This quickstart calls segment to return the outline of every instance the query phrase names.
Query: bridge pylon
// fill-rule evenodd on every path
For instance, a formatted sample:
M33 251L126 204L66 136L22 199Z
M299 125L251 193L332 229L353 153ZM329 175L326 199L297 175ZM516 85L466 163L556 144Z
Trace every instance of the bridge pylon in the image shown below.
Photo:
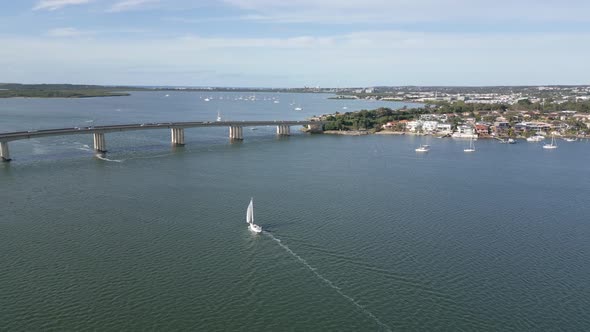
M230 140L243 140L243 127L239 126L230 126L229 129L229 136Z
M173 145L178 146L183 146L185 145L184 132L184 128L171 128L171 141Z
M106 143L104 133L98 133L98 132L93 134L94 148L95 151L100 153L103 154L107 152L106 147Z
M10 155L9 153L8 142L0 142L0 158L3 162L7 162L11 161Z

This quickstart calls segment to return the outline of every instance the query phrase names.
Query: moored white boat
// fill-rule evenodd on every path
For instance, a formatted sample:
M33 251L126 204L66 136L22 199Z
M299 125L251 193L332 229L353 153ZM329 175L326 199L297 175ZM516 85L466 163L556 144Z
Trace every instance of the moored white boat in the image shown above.
M539 142L545 139L545 137L541 135L533 135L535 136L528 137L526 140L529 142Z
M470 143L469 147L464 149L464 152L475 152L475 147L473 142L473 138L470 139Z
M414 150L417 152L428 152L430 150L430 146L428 145L420 145L419 147Z
M543 145L543 148L546 149L555 149L557 148L557 144L556 146L554 136L552 136L551 142L552 143Z

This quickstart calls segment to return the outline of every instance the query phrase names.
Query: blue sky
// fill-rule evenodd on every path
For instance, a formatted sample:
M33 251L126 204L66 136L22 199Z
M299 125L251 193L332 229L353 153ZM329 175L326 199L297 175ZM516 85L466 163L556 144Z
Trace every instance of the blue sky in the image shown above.
M485 1L475 0L230 0L0 0L0 82L156 85L288 87L311 86L334 87L388 85L507 85L590 84L590 1L506 0Z

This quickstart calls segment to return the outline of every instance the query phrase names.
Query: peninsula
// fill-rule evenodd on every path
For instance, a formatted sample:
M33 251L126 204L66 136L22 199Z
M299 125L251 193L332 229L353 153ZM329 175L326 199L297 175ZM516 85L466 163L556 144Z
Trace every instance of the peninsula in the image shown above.
M444 136L462 138L472 137L505 139L510 138L525 138L541 134L568 137L586 137L590 129L590 100L571 100L567 101L547 100L540 102L532 102L527 98L511 104L495 103L467 103L463 101L437 102L413 108L404 107L400 109L380 108L373 110L363 110L356 112L336 113L319 116L313 119L325 122L324 129L326 134L359 135L374 133L385 134L411 134Z
M0 83L0 98L13 98L17 97L38 98L77 98L100 97L128 96L131 94L123 91L138 90L142 90L141 88L125 87L112 87L92 85L53 84L27 84L5 83Z

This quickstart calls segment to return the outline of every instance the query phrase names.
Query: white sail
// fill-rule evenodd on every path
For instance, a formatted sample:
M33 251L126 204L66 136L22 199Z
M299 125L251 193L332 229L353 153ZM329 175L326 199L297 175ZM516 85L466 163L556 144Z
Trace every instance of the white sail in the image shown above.
M247 223L252 224L254 223L253 199L252 198L248 206L247 211L247 215L246 217Z

